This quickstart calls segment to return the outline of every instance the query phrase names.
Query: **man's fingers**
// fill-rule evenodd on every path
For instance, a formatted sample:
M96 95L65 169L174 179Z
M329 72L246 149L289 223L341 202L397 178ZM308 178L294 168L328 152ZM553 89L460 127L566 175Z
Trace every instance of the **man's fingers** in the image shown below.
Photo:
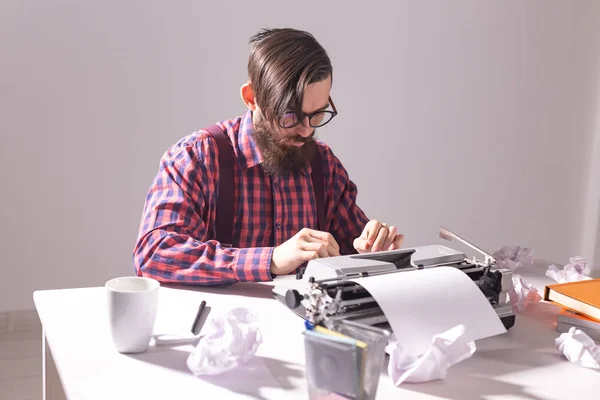
M339 248L338 250L337 248L330 246L327 247L328 255L331 257L340 256Z
M325 258L329 257L328 246L324 244L318 249L318 252L319 258Z
M390 226L389 229L385 244L384 245L382 249L389 249L392 245L393 244L397 234L397 228L394 226Z
M404 240L404 236L397 233L398 231L395 226L389 226L376 220L370 220L365 226L361 235L354 240L353 244L355 249L361 253L381 251L384 250L391 250L400 248Z
M330 233L322 231L311 229L305 229L306 237L310 237L318 239L324 241L328 241L328 237Z
M303 242L302 242L300 246L299 246L301 250L310 251L317 251L321 248L326 246L325 242L319 241L305 241Z
M307 231L308 236L321 240L326 241L328 241L331 234L327 232L311 229L307 229L306 233Z
M338 252L339 254L339 246L337 242L334 237L330 233L326 233L327 240L331 248ZM318 230L317 232L319 232Z
M376 221L370 220L365 226L360 236L354 240L354 245L355 249L361 252L365 252L371 247L372 243L369 243L369 235L372 230L372 227Z
M333 236L334 235L329 234L328 241L330 245L330 250L335 254L336 252L338 256L339 254L339 245ZM331 253L330 254L331 256Z
M381 226L378 232L376 239L373 244L372 249L372 251L379 251L383 249L387 239L388 235L388 230L387 226Z
M301 251L300 255L302 262L310 261L311 260L317 259L319 258L319 254L315 251Z
M301 250L306 251L312 251L317 252L318 256L322 258L328 257L328 249L327 251L328 244L322 241L305 241L301 246Z
M404 241L404 235L402 234L397 234L389 249L390 250L395 250L400 249Z
M397 246L397 248L400 248L402 245L404 241L405 237L403 234L398 234L395 239L394 242Z
M327 241L332 248L339 253L339 246L334 237L330 233L316 230L308 230L308 234L307 241L310 237L312 240L317 239L321 241Z
M360 253L363 253L367 251L367 242L361 237L359 237L355 239L353 243L354 248Z
M382 225L379 221L375 220L372 220L367 224L368 228L367 242L369 247L373 248L376 240L378 238L379 232L382 226ZM368 225L371 224L370 226Z
M361 234L360 239L367 241L368 237L369 230L370 226L370 223L367 223L363 230Z

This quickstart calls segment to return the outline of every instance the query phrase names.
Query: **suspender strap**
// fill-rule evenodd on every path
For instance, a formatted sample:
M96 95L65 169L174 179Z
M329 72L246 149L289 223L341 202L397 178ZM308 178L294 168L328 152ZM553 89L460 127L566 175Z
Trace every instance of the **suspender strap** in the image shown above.
M323 169L321 155L319 149L316 149L314 158L311 165L312 173L312 180L314 191L317 210L317 229L321 231L325 231L325 203L324 186Z
M216 216L216 238L224 247L231 247L233 244L233 217L235 213L233 200L234 194L234 153L232 144L227 135L220 126L216 124L206 129L216 141L218 147L219 153L218 159L219 163L219 189Z

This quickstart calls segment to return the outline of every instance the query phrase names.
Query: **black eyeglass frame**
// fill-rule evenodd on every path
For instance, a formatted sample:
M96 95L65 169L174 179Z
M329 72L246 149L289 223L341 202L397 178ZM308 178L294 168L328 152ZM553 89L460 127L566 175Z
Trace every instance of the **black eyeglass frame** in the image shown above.
M295 113L287 113L279 119L278 123L281 128L286 129L290 129L295 127L304 122L304 118L308 117L309 125L314 128L322 127L329 123L334 117L338 115L338 112L330 96L329 96L328 100L333 110L332 111L328 110L320 110L310 114L301 113L303 114L299 116ZM312 125L311 122L312 117L321 113L326 113L332 116L324 123L317 125ZM294 125L285 126L281 123L284 117L289 114L296 114L297 121Z

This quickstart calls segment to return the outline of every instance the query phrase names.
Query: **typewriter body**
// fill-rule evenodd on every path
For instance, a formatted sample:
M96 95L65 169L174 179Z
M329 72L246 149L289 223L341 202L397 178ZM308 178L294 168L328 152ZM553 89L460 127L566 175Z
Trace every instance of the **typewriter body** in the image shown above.
M483 254L483 259L468 259L465 253L453 249L442 245L433 245L373 253L350 255L311 260L304 271L296 276L296 281L283 287L275 287L274 292L276 298L283 302L297 314L313 323L328 325L343 320L347 320L373 326L386 325L387 320L374 297L360 285L360 278L382 274L401 274L405 272L447 266L458 268L471 278L487 299L506 329L510 329L515 323L515 315L508 293L513 289L512 270L498 268L494 258L443 227L439 237L450 240L459 240Z

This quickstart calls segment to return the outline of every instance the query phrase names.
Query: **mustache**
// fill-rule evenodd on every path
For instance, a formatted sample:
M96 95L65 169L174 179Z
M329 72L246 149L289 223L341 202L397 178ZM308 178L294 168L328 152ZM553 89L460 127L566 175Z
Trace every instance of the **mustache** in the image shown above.
M304 143L308 143L312 141L313 141L315 133L313 132L312 134L307 137L298 136L290 137L283 138L275 142L278 143L276 144L282 145L286 143L293 142Z

